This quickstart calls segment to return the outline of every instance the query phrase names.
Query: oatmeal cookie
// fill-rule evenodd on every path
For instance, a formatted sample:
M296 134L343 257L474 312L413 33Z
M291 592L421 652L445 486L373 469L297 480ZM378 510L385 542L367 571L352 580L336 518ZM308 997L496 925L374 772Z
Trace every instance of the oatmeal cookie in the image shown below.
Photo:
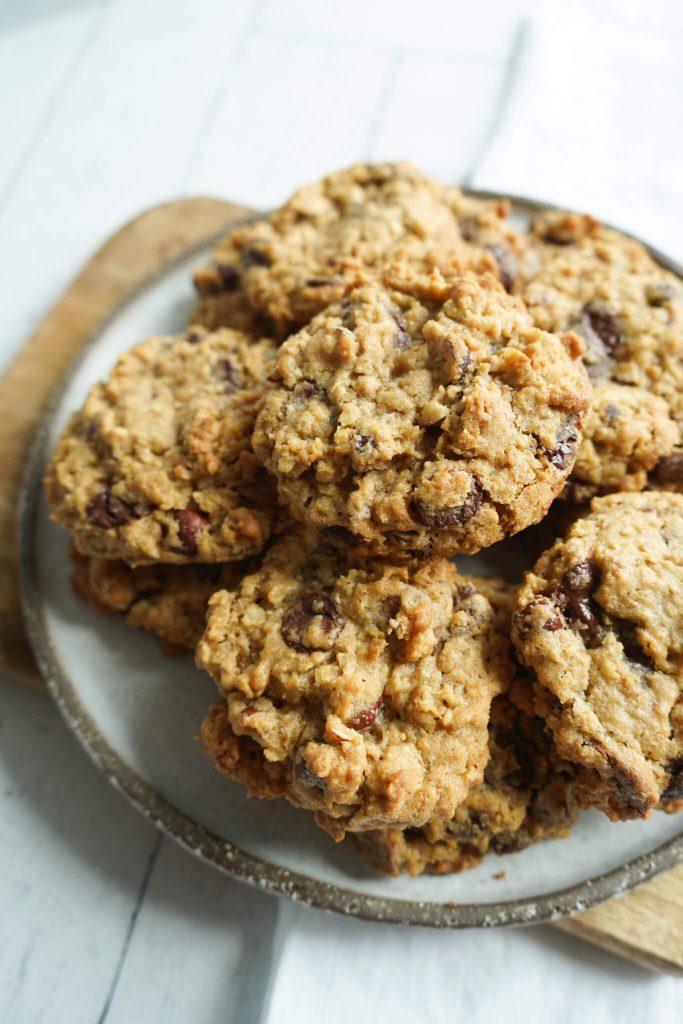
M222 562L242 559L260 551L270 532L275 508L274 488L254 456L250 442L257 401L263 393L273 346L267 339L255 343L246 336L226 329L211 334L198 327L179 337L153 337L121 356L108 381L93 386L83 407L73 417L57 445L46 477L47 493L54 519L69 530L80 553L122 559L133 565L152 563Z
M414 877L425 872L440 874L458 872L477 865L488 851L503 854L517 852L540 840L568 836L576 818L575 771L558 757L539 717L524 713L506 694L493 700L489 728L490 757L486 767L483 782L473 788L451 819L434 819L422 828L377 830L349 835L353 847L379 870L392 875L405 871Z
M591 388L580 360L582 346L576 335L555 336L536 329L522 304L490 276L462 275L449 280L436 270L425 275L402 263L387 270L386 283L365 285L325 311L279 349L273 387L265 396L253 438L254 449L277 480L280 494L295 518L323 531L332 542L372 554L475 552L541 519L571 471Z
M420 826L435 816L450 817L472 786L481 781L487 756L487 728L492 698L507 688L512 672L507 640L495 629L494 614L487 600L443 558L397 565L366 560L349 566L343 552L298 529L277 541L266 555L261 569L243 580L238 591L217 593L210 600L206 631L197 649L197 663L214 677L227 703L206 728L211 736L210 754L225 740L230 755L216 760L217 767L247 782L252 792L270 797L277 778L281 791L293 804L316 811L318 822L339 839L346 831L397 825ZM248 737L262 749L261 763L239 753L240 738ZM262 793L264 763L269 766Z
M210 596L219 590L236 588L247 568L241 563L235 563L179 566L160 564L132 568L122 561L82 555L73 549L71 556L74 563L73 586L78 596L99 611L119 615L130 628L155 632L164 643L166 649L184 649L194 651L204 631L207 606Z
M236 304L243 314L243 294L251 309L265 317L281 338L309 322L319 311L342 298L348 285L380 270L389 260L401 256L413 259L426 248L440 252L445 259L455 251L463 262L497 275L509 291L515 286L525 241L508 223L509 202L477 199L424 176L413 164L402 162L394 164L359 164L299 190L267 219L237 227L216 247L213 265L199 270L194 280L201 300L195 319L213 328L222 322L223 306L231 327Z
M547 722L561 756L584 769L577 797L583 805L599 808L613 819L643 817L661 800L671 809L683 794L683 496L664 492L621 493L593 500L589 514L576 522L539 560L516 596L512 636L519 658L535 672L535 709Z
M683 488L683 453L680 430L683 424L683 285L676 277L659 267L640 243L602 225L590 217L564 213L544 213L533 225L538 245L529 249L522 296L537 325L547 331L573 330L582 336L586 343L585 362L595 388L594 410L585 423L584 436L572 473L572 480L583 486L582 494L643 489L649 483L669 489Z

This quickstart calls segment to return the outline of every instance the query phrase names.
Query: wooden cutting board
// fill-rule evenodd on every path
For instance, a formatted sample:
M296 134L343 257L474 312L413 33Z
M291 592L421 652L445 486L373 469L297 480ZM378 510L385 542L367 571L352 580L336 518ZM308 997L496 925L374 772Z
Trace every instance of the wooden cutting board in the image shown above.
M0 589L0 671L31 685L42 686L22 625L15 546L15 504L28 445L44 404L71 360L93 330L110 314L114 307L156 269L177 254L253 212L229 202L208 198L181 199L147 210L110 238L85 266L0 379L0 407L3 411L4 443L0 452L0 568L3 585ZM625 896L559 922L557 927L639 964L655 970L683 974L683 864Z

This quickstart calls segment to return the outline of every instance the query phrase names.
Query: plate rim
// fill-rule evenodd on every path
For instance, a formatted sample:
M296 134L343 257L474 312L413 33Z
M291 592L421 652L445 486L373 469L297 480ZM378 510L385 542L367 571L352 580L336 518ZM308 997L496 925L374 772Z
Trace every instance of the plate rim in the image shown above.
M130 305L167 274L223 236L225 226L164 261L121 300L87 338L56 385L43 409L29 448L17 500L17 543L22 611L28 638L43 680L67 724L87 754L114 787L158 829L211 866L236 879L273 894L280 895L316 908L378 922L444 928L499 927L549 922L589 908L624 893L683 861L683 831L652 850L606 872L563 889L537 896L483 904L409 900L362 893L284 868L250 853L197 822L160 793L145 777L130 766L107 741L80 700L55 650L48 631L36 557L38 519L43 498L42 480L47 456L47 440L61 398L86 357L112 323ZM565 209L547 201L511 194L466 188L462 191L477 198L506 199L526 212ZM673 259L629 232L618 229L621 233L642 243L659 265L683 278L683 267ZM230 226L253 221L265 215L257 212L230 222Z

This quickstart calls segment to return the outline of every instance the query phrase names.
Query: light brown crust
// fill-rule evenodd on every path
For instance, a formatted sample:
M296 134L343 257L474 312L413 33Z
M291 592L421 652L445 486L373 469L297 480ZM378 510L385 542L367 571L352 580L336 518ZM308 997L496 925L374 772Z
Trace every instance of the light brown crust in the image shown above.
M280 339L299 328L328 305L341 299L348 285L380 273L385 264L398 256L412 260L421 256L426 245L447 257L456 251L461 262L500 277L509 289L515 287L524 240L508 223L509 203L502 200L482 200L464 196L460 191L424 176L412 163L402 162L394 164L358 164L300 189L267 219L238 227L217 245L212 266L198 270L194 280L201 300L194 319L212 328L222 323L243 327L246 307L266 319Z
M658 803L680 800L683 791L683 495L648 492L636 494L619 494L593 500L590 514L574 523L567 535L541 557L519 591L515 605L512 635L519 657L536 673L535 709L549 725L561 756L585 769L578 796L584 805L600 808L613 819L643 817Z
M259 552L270 534L276 512L273 486L255 458L249 439L274 348L268 340L256 341L230 330L211 333L196 327L177 338L156 337L139 344L120 358L106 383L97 383L62 435L47 472L46 488L54 519L69 530L80 553L125 560L131 564L237 561Z
M277 542L266 555L262 569L244 579L238 592L217 594L211 599L205 634L198 648L197 663L214 677L227 702L227 716L233 733L257 741L267 762L281 765L287 780L285 796L293 803L317 811L318 821L334 835L391 824L420 825L436 815L450 816L472 785L480 781L487 755L487 725L491 699L507 687L512 671L506 639L495 630L493 609L469 581L465 582L445 559L398 565L377 562L348 567L344 555L299 530ZM258 792L257 777L249 783Z
M325 532L331 541L371 554L475 552L541 519L569 474L591 390L579 358L581 347L573 334L561 339L535 329L520 301L508 295L493 278L466 273L452 278L398 264L388 269L386 286L365 285L320 315L279 349L273 387L265 395L253 437L254 450L278 480L279 492L295 518Z

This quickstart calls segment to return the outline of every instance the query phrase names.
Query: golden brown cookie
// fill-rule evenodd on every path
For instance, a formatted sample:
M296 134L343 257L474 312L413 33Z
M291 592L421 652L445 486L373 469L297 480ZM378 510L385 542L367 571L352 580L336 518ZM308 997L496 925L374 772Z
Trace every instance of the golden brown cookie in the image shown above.
M424 176L412 163L402 162L394 164L358 164L299 190L267 219L238 227L217 245L212 266L198 270L194 280L201 300L193 318L213 328L223 323L245 329L245 309L265 319L282 339L305 324L328 305L341 300L348 285L378 273L386 263L399 256L412 260L422 253L426 245L446 258L456 250L462 262L496 275L510 291L515 285L525 241L508 223L509 202L476 199Z
M519 658L535 673L535 710L546 720L561 756L584 769L578 796L583 805L600 808L613 819L643 817L661 801L673 803L683 797L683 496L660 491L617 495L594 499L589 515L579 520L542 556L527 577L516 598L512 635Z
M443 558L397 565L367 560L349 566L343 553L300 529L274 543L260 570L245 578L237 591L217 593L210 601L206 632L197 650L197 663L214 677L227 705L212 716L210 753L225 740L231 752L229 759L218 759L216 767L238 766L228 772L247 781L252 792L272 795L273 773L291 803L317 811L317 820L336 837L355 830L402 824L420 826L435 816L450 817L471 787L481 780L487 756L487 727L491 700L508 686L512 670L506 639L495 628L495 615L488 601ZM261 793L262 764L240 758L232 735L258 743L268 767L266 793Z
M573 214L548 212L537 217L534 227L537 244L527 252L523 297L537 325L548 331L575 330L586 342L585 363L596 390L593 410L585 424L583 440L571 475L583 494L645 488L650 473L654 485L679 489L683 483L683 451L681 447L681 428L683 424L683 285L676 277L659 267L640 243L600 224L592 218Z
M540 840L568 836L576 817L575 770L559 758L544 728L542 719L525 713L505 694L493 700L489 728L490 756L482 782L473 788L450 820L434 819L421 828L380 830L349 835L349 841L356 850L371 861L378 870L393 875L405 871L414 877L425 872L440 874L457 872L477 865L488 851L503 854L517 852Z
M591 388L580 360L581 344L573 333L561 338L536 329L520 300L508 295L494 278L466 273L449 279L436 270L426 273L398 263L387 270L386 283L362 286L326 310L279 348L273 388L266 393L254 432L254 450L278 481L279 494L295 518L323 531L332 542L372 554L446 554L477 551L541 519L571 471Z
M96 384L61 436L48 469L46 484L54 519L71 532L80 553L127 560L132 565L151 563L223 562L242 559L260 551L272 528L275 500L272 484L257 462L249 440L274 346L267 340L256 342L242 334L225 329L214 333L195 328L178 337L153 337L121 356L107 382Z

